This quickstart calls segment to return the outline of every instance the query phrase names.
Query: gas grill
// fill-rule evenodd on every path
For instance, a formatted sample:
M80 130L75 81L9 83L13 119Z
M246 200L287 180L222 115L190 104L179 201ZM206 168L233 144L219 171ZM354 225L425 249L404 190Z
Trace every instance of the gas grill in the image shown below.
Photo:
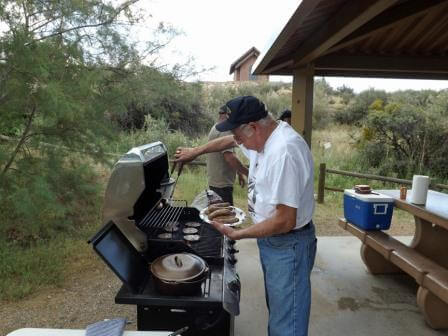
M209 204L198 196L190 208L185 201L171 199L176 182L169 173L167 149L160 141L134 148L120 158L113 168L106 191L103 213L103 228L89 241L95 251L120 279L124 283L115 298L115 303L137 305L137 330L177 330L185 327L189 329L181 335L233 335L234 316L239 315L240 281L236 271L235 242L224 237L211 226L200 219L199 212ZM150 265L156 258L173 253L190 253L202 258L208 266L208 272L194 294L171 295L162 294L156 289L155 280L150 271ZM198 231L199 241L186 240L183 230L193 224Z

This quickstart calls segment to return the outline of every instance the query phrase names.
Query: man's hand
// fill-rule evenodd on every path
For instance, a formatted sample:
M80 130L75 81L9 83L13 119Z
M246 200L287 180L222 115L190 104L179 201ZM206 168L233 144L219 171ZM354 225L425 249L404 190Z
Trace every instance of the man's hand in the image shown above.
M176 149L175 156L175 162L189 162L193 160L197 157L197 155L194 148L187 148L179 147Z
M237 231L232 228L231 227L221 223L215 221L211 221L211 224L221 233L229 238L233 240L238 240L239 238L237 234Z
M246 182L244 174L238 171L237 173L238 177L238 182L241 187L242 187L243 189L246 184Z

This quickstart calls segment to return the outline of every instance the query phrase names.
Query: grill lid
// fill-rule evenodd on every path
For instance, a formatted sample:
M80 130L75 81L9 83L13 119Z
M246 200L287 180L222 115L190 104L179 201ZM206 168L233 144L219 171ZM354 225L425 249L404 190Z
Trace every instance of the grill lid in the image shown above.
M168 166L168 159L166 147L160 141L133 148L121 157L115 164L111 173L106 190L103 211L103 223L114 222L138 251L142 252L147 249L145 233L137 228L135 224L143 219L151 208L157 205L160 200L171 193L174 183L169 177Z

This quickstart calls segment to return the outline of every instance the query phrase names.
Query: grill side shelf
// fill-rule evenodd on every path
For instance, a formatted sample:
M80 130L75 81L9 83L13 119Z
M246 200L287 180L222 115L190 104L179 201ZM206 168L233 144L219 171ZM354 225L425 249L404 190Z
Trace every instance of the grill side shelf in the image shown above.
M106 264L127 287L131 292L138 293L143 289L149 276L148 271L148 263L144 258L135 248L118 228L112 220L100 229L100 230L90 241L94 250Z

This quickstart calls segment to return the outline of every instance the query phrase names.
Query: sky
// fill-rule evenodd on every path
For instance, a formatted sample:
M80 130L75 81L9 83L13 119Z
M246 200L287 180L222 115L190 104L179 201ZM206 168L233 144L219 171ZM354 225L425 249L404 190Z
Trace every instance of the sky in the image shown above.
M256 47L261 53L260 58L268 50L299 5L301 1L293 0L228 0L224 1L204 0L142 0L141 4L153 17L147 21L147 27L160 21L168 23L184 33L176 37L161 54L161 59L170 64L183 63L187 57L193 57L198 68L213 68L213 70L202 74L194 79L205 81L230 81L234 78L229 73L230 65L252 47ZM391 92L399 90L412 89L416 90L425 89L438 90L448 88L448 81L357 78L325 77L326 81L334 88L344 85L353 88L356 93L370 88L381 89ZM291 82L291 76L271 76L270 81L278 81ZM143 40L148 34L143 27L139 33Z

